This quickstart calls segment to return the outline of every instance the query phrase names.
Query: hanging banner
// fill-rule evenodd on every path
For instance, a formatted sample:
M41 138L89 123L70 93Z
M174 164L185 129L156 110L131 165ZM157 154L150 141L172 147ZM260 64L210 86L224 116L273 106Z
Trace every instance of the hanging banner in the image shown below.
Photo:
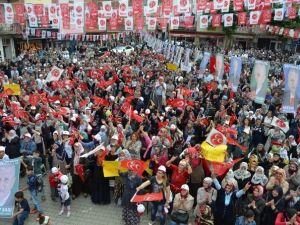
M12 4L8 3L3 3L4 7L4 11L5 21L6 24L13 24L14 20L14 14L12 6Z
M97 31L98 23L98 16L99 12L98 11L98 7L97 3L93 2L89 2L86 4L85 17L85 31L88 32L93 32ZM103 18L104 16L104 10L103 12Z
M48 15L45 15L40 17L41 27L44 28L48 28L49 26L49 20Z
M233 92L237 92L237 90L239 83L241 73L242 69L242 61L240 57L231 57L230 68L229 76L229 80L230 80Z
M124 19L125 29L126 30L132 31L133 29L133 18L132 17L128 17Z
M112 8L111 1L103 1L102 4L103 9L104 13L104 16L108 18L110 18L112 15Z
M224 55L222 54L218 54L220 53L216 54L216 59L215 70L215 74L220 81L222 80L224 73Z
M205 141L201 145L201 152L203 156L206 160L217 162L224 162L226 150L227 150L227 145L219 145L215 147L212 146Z
M284 9L282 8L278 8L280 9L274 9L274 19L273 17L274 21L282 21L284 17Z
M98 29L101 31L106 31L106 18L100 18L99 16L98 21Z
M213 0L213 6L214 10L221 10L224 6L224 0Z
M144 9L143 4L143 0L132 0L132 3L133 15L143 15L144 10L143 7Z
M190 6L189 1L190 0L179 0L178 11L180 13L188 13L189 11Z
M194 26L194 16L185 16L184 19L184 27L188 29L191 28L195 27Z
M297 14L297 8L295 7L288 7L288 18L291 19L295 19Z
M221 25L221 15L219 14L214 14L216 15L212 15L212 27L220 27Z
M204 54L202 60L200 64L200 71L203 73L205 70L210 59L210 57L211 53L209 52L204 52Z
M191 66L190 61L191 50L190 48L186 48L184 51L184 57L182 62L181 63L181 69L182 71L186 71L188 74L191 70Z
M157 18L153 17L152 17L148 19L148 25L147 23L148 30L155 30L156 28Z
M15 194L19 189L19 181L20 163L20 159L18 158L16 159L4 160L0 160L0 181L1 179L2 183L0 186L0 218L11 218L14 212L15 200Z
M223 12L229 12L230 0L224 0L224 3L222 8L221 11L221 12L225 13Z
M128 0L120 0L119 3L119 16L122 17L127 17L128 15Z
M136 17L134 18L135 26L135 30L140 31L144 29L144 17Z
M57 29L59 29L59 20L58 16L52 19L52 28Z
M159 18L159 23L161 30L166 31L168 22L169 20L169 18Z
M247 13L245 12L239 12L238 15L238 25L246 25L247 21Z
M57 18L58 14L57 9L57 5L55 4L48 4L48 12L49 18L51 21L56 18Z
M256 0L247 0L247 4L248 8L247 6L248 10L254 10L256 5Z
M243 0L233 0L234 8L235 11L242 11L243 9Z
M171 20L170 24L170 28L171 30L176 29L180 28L179 27L179 17L171 17L170 20Z
M44 5L42 4L33 4L34 13L38 18L44 15Z
M231 27L233 24L233 13L228 13L230 14L224 14L224 18L223 16L224 20L224 27Z
M272 15L272 11L270 10L263 10L261 16L260 21L261 19L261 24L266 24L270 22L271 22Z
M18 3L20 4L16 3L18 4L14 4L15 13L17 22L22 26L24 26L26 24L25 17L25 8L24 4Z
M38 27L37 17L34 15L30 15L32 16L28 16L29 26L30 27Z
M24 4L25 6L25 8L27 15L34 15L33 6L32 4Z
M260 11L251 11L250 14L250 19L249 21L250 25L257 25L259 21L261 13Z
M297 107L299 103L300 89L300 84L299 86L300 78L300 72L299 67L289 64L284 64L283 67L284 77L285 82L283 99L282 104L282 109L284 113L294 113L297 111Z
M149 14L156 13L158 8L158 0L148 0L147 3L147 9Z
M200 29L204 29L208 28L208 15L201 15L199 18L199 23Z
M170 15L170 14L172 11L173 1L171 0L162 0L162 13L166 15Z
M269 71L269 67L270 67L269 63L270 62L257 60L255 63L252 73L250 83L251 91L250 96L253 101L259 104L263 104L264 103L267 90L268 86L268 79L267 79Z
M85 16L84 9L84 3L82 2L76 2L75 4L74 2L75 13L76 29L83 29L84 23L84 14Z
M207 5L207 0L196 0L196 13L198 14L205 10Z

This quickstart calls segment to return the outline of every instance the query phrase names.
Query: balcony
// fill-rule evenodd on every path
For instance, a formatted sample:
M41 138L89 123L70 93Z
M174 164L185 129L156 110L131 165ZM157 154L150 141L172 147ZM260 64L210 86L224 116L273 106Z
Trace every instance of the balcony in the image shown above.
M6 24L0 24L0 34L3 35L12 35L21 34L22 32L22 28L19 23L15 23L10 25Z

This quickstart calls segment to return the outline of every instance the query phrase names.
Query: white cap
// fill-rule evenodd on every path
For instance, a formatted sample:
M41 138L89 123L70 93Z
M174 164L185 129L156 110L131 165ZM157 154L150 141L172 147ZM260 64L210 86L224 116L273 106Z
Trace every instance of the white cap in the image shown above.
M111 95L109 98L110 101L114 101L115 99L115 97Z
M41 115L39 114L41 113L37 113L34 118L35 120L39 120Z
M91 108L90 107L86 107L85 110L91 110Z
M136 110L132 111L135 113L133 114L138 114L138 111Z
M203 181L207 183L212 184L213 180L211 179L213 178L207 177L206 178L205 177Z
M145 209L145 206L142 204L138 204L137 207L137 212L140 213L144 213Z
M68 183L68 179L67 175L62 175L60 178L61 183L66 184Z
M117 139L119 139L117 134L114 134L111 139L119 140Z
M189 186L187 184L183 184L181 187L181 189L183 189L189 191Z
M0 152L5 152L5 147L4 146L0 146Z
M58 135L58 131L56 129L53 133L53 135L56 134Z
M167 112L172 108L168 106L166 107L165 108L166 113Z
M151 113L150 109L146 109L145 112L147 115Z
M35 106L31 106L30 109L35 110L37 108Z
M171 124L170 128L171 130L175 130L177 128L175 124Z
M166 167L162 165L158 167L159 172L160 171L164 171L162 172L166 173Z
M139 100L144 101L144 98L143 97L139 97Z
M57 100L53 103L56 104L60 104L60 102L61 101Z
M25 137L31 138L32 137L30 133L25 133L24 136Z
M64 131L63 130L62 135L68 135L69 136L70 135L69 131Z
M59 171L57 167L53 167L51 170L52 175L53 174L58 173L58 171Z

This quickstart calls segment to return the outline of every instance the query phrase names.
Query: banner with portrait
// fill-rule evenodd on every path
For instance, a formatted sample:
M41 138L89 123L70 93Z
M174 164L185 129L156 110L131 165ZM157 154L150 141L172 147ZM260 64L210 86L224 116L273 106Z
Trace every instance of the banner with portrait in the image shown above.
M205 70L208 63L209 62L211 53L209 52L204 52L204 54L202 60L200 64L200 71L203 73Z
M219 80L221 81L223 77L224 73L224 55L222 54L217 53L215 59L216 57L215 68L215 74L218 79Z
M239 83L241 73L242 69L242 61L240 57L233 57L231 58L230 67L229 78L231 83L233 92L237 92L237 90Z
M18 157L17 159L7 160L1 160L0 163L0 218L7 218L12 216L14 211L15 202L15 198L14 195L19 189L19 180L20 164L20 160Z
M297 107L299 103L300 89L299 82L300 70L297 66L289 64L284 64L283 69L285 81L284 91L282 107L283 112L288 113L294 113L297 111Z
M191 67L190 60L191 50L190 48L186 48L184 51L184 57L181 63L181 70L184 71L189 72L191 71Z
M266 94L268 87L268 75L270 66L269 62L266 61L256 60L253 68L250 82L250 86L251 90L250 97L254 102L259 104L263 104L265 100Z

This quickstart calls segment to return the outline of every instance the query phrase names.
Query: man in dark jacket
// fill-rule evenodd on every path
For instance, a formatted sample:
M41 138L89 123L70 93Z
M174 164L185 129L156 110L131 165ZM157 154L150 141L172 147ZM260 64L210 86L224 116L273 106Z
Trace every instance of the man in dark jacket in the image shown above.
M5 151L6 153L9 157L11 159L17 158L21 156L20 148L20 139L17 135L15 130L11 130L7 133L5 133L5 137L6 141L5 140L6 151Z

